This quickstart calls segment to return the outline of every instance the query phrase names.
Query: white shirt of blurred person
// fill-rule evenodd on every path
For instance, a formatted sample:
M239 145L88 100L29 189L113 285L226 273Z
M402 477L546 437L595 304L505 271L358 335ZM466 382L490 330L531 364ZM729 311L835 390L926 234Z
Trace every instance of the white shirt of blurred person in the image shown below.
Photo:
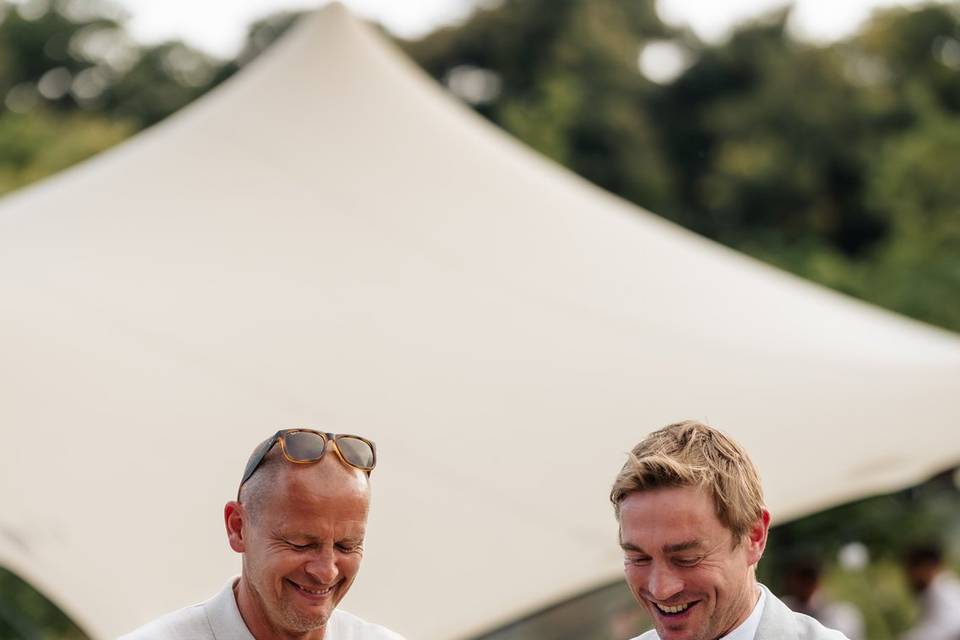
M806 559L794 563L787 568L784 577L785 594L781 596L783 602L793 611L804 614L816 619L826 627L840 631L851 640L865 640L865 623L860 611L853 603L833 601L820 589L820 565L812 560Z
M626 581L634 596L653 621L655 629L637 637L642 640L843 640L843 634L826 628L808 616L794 613L755 579L755 569L766 546L770 515L764 504L758 472L741 446L717 430L694 420L673 424L653 433L634 447L615 481L610 496L619 525Z
M209 600L162 616L125 636L119 640L403 640L401 636L381 626L369 623L337 608L356 578L362 558L369 501L369 472L350 466L337 446L325 441L318 462L296 463L286 456L289 448L277 444L280 431L255 449L235 500L225 504L224 517L229 547L242 555L241 577L231 579L220 593Z
M902 640L960 640L960 581L955 574L944 568L942 549L937 545L923 545L909 551L906 558L906 567L907 577L911 587L919 596L920 614L917 624L902 636Z

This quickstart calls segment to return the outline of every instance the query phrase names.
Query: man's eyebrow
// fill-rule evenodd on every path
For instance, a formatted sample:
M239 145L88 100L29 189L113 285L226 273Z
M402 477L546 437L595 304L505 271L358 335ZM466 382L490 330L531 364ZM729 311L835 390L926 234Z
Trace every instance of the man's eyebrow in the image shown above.
M667 553L675 553L700 548L704 545L700 540L689 540L678 543L664 546L663 551Z
M290 531L285 531L278 529L273 532L274 537L289 540L295 539L300 542L304 542L308 544L314 544L320 541L318 538L310 534L302 534Z
M689 540L674 544L666 545L662 548L665 553L675 553L701 548L704 544L699 540ZM629 542L621 542L620 545L623 550L635 552L643 552L642 548Z

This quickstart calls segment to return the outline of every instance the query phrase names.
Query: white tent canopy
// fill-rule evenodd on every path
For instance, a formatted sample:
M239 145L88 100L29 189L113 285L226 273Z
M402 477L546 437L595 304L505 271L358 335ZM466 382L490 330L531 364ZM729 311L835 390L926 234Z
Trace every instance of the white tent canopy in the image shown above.
M690 234L595 188L528 151L450 99L371 30L334 5L309 19L232 81L188 109L113 151L0 203L0 380L4 462L0 470L0 562L48 594L98 638L112 637L160 613L208 597L240 568L227 546L220 516L253 446L280 426L312 426L367 435L378 442L380 458L364 566L343 607L421 640L459 639L619 575L619 553L606 493L626 451L648 431L683 417L706 419L742 440L761 468L775 521L906 484L960 461L960 339L796 279Z

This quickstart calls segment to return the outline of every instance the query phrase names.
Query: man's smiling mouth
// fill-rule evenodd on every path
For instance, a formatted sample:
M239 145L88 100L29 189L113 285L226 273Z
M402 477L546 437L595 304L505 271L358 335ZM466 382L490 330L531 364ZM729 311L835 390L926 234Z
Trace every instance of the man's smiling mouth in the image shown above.
M332 594L337 584L335 584L325 588L309 588L292 581L291 579L287 581L296 589L306 595L315 598L322 598Z
M660 614L667 617L680 615L687 611L699 601L692 601L675 605L664 605L655 602L653 603Z

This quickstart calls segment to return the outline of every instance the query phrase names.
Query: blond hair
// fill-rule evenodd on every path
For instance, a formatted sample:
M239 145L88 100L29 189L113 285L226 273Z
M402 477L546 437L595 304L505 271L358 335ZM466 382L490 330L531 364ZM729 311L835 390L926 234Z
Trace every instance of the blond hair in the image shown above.
M732 532L736 545L763 514L764 507L762 489L758 472L746 452L733 440L716 429L697 421L685 421L669 425L651 434L633 448L628 459L614 481L610 496L618 521L620 516L620 504L631 494L660 488L697 487L707 490L712 496L716 514L721 523Z

